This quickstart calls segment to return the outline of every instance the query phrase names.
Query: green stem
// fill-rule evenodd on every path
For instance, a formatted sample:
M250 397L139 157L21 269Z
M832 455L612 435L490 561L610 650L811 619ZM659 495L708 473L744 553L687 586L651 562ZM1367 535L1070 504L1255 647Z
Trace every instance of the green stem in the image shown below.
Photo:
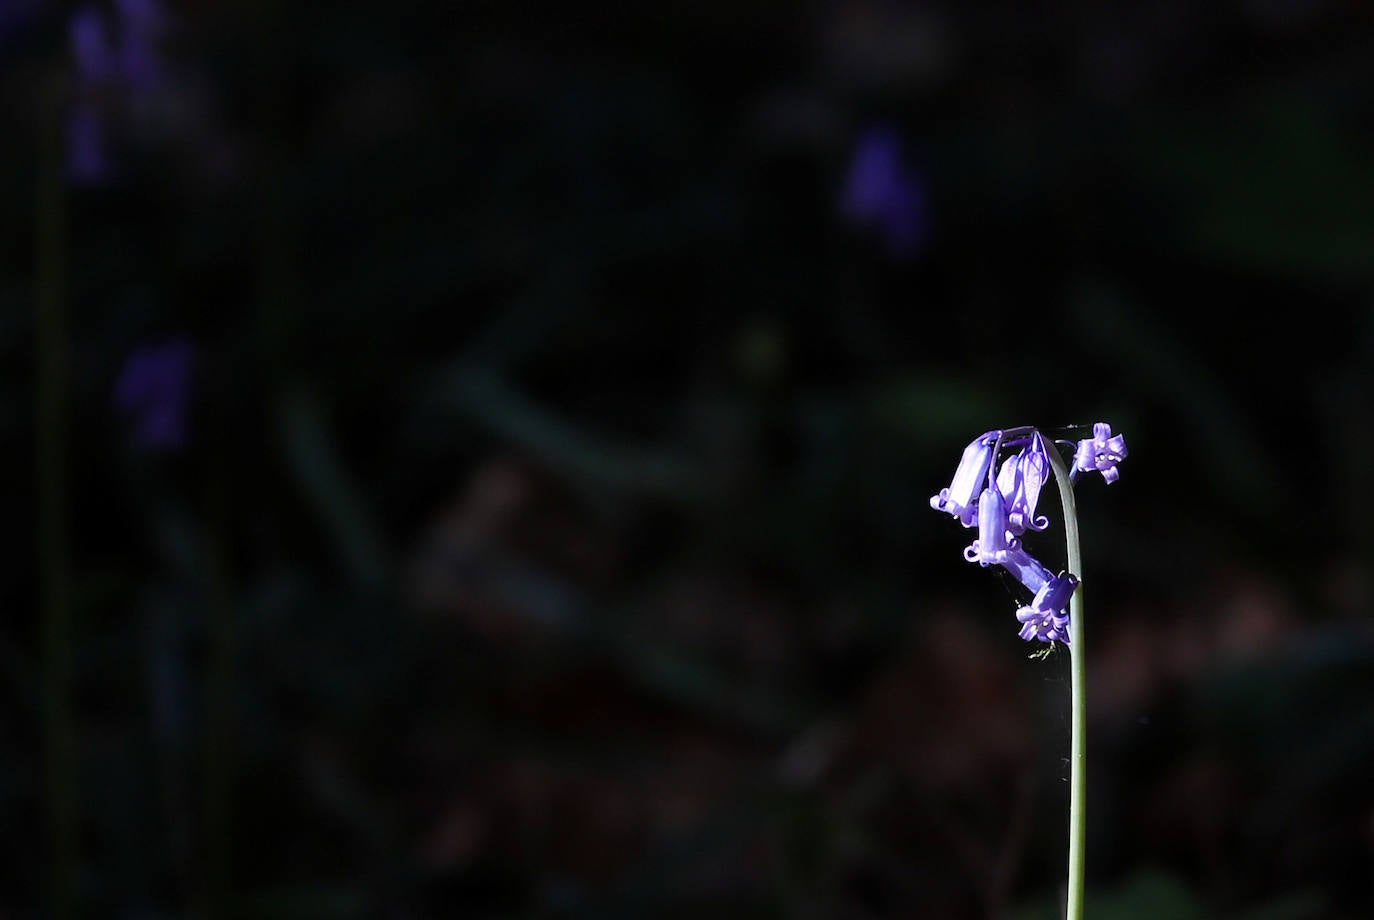
M1077 577L1080 582L1070 601L1070 636L1072 725L1071 730L1068 874L1065 915L1068 920L1082 920L1085 883L1084 876L1086 844L1086 718L1083 624L1084 616L1082 558L1073 484L1063 459L1053 446L1048 452L1062 501L1066 539L1068 571Z
M43 723L50 846L51 917L60 920L74 915L78 857L76 797L74 787L75 733L70 699L72 664L72 619L69 586L66 477L68 414L68 359L64 281L66 236L61 82L54 81L44 102L36 201L35 332L36 365L35 450L43 660Z

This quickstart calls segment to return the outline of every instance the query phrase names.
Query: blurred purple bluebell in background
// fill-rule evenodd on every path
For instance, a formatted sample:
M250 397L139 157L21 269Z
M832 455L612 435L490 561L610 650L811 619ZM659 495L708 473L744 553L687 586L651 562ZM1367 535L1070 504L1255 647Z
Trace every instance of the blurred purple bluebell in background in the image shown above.
M875 231L882 237L890 257L907 260L919 253L928 236L928 212L925 192L920 177L904 163L902 142L895 130L886 126L876 126L862 134L855 146L841 201L841 214L852 226Z
M42 7L42 0L4 0L0 5L0 52L5 52L13 43L20 43L36 18Z
M81 83L87 85L99 85L113 80L116 74L116 56L110 41L108 25L105 17L96 7L84 6L74 12L69 27L70 50L76 78Z
M163 80L164 63L157 47L166 27L165 15L156 0L115 0L122 26L122 39L117 53L120 76L131 91L148 91L158 88Z
M74 11L68 28L74 80L72 107L68 115L67 168L69 179L81 185L96 185L109 180L113 164L109 150L111 113L124 106L138 108L166 85L162 61L157 45L165 29L165 18L157 0L117 0L114 28L102 10L88 4Z
M182 337L176 337L156 345L148 345L135 350L126 361L114 389L115 407L130 418L135 442L144 448L156 450L176 450L186 446L187 408L190 401L195 351L190 341Z
M115 56L111 46L105 17L94 7L86 6L74 11L69 26L70 51L73 69L73 100L67 121L67 174L73 182L84 185L94 185L105 181L110 173L107 122L102 106L115 74Z
M88 100L79 100L69 111L66 125L67 175L72 182L82 185L98 185L111 174L111 163L108 150L108 139L105 121L97 106Z

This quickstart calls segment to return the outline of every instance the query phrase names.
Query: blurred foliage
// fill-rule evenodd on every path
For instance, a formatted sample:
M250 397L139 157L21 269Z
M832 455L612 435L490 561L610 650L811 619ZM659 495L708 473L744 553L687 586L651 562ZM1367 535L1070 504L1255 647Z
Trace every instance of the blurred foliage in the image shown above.
M928 508L968 439L993 426L1036 423L1063 434L1102 418L1127 435L1133 453L1118 485L1085 480L1079 499L1089 572L1091 917L1355 918L1373 914L1374 639L1370 611L1374 244L1373 23L1361 4L1297 0L1032 7L888 0L539 8L519 4L168 2L165 81L144 93L97 92L115 168L105 180L34 200L63 176L52 138L76 92L66 33L75 4L33 0L0 7L0 350L0 433L17 459L2 501L17 513L6 566L0 813L12 833L0 871L0 913L53 916L48 804L64 789L76 798L80 915L96 917L933 917L1052 917L1063 870L1068 675L1063 652L1029 662L1004 588L958 557L965 535ZM930 221L918 253L898 255L839 208L856 139L878 122L898 133ZM138 347L177 336L196 343L185 450L150 450L112 400L121 369ZM56 552L68 570L74 775L53 771L41 743L52 721L45 569ZM57 483L68 508L64 541L34 539L53 503L37 483ZM40 301L66 308L57 355L34 319ZM52 366L67 385L67 402L44 401ZM58 431L63 463L31 447Z

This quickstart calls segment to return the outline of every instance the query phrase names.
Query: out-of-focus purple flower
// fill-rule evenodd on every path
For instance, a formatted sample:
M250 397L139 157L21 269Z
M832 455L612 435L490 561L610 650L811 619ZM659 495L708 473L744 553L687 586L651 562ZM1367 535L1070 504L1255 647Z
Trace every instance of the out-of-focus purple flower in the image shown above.
M983 489L977 507L979 537L966 548L964 554L967 560L985 566L1000 564L1005 560L1009 551L1017 546L1017 541L1008 534L1008 521L1005 503L1000 491L994 487Z
M1078 579L1071 574L1064 573L1052 579L1040 588L1031 604L1018 609L1015 617L1023 624L1019 634L1023 639L1069 643L1069 614L1064 610L1078 585Z
M1079 441L1075 457L1075 468L1081 471L1100 471L1109 484L1119 479L1118 463L1129 454L1122 434L1113 435L1110 425L1104 422L1094 423L1092 438Z
M25 34L33 24L42 5L42 0L6 0L0 3L0 53L6 52L12 42L17 43L25 38Z
M80 99L68 112L66 127L66 138L67 176L72 182L82 185L96 185L104 181L111 173L111 165L108 154L108 141L105 122L92 101Z
M930 503L932 508L952 515L966 527L973 527L976 519L978 496L985 487L989 472L994 461L1001 431L990 431L971 442L965 449L950 486L931 498Z
M135 34L146 39L156 39L166 27L166 19L160 0L115 0L114 4L126 29L126 33Z
M107 180L111 172L106 117L101 107L107 88L115 78L117 68L115 54L110 44L105 17L98 9L89 5L78 8L73 14L69 24L69 43L74 74L73 99L66 123L66 169L69 180L80 185L98 185Z
M895 131L886 127L875 127L864 133L856 144L843 192L841 212L854 226L875 229L884 237L890 256L903 259L913 257L925 242L928 232L928 213L923 185L903 162L901 141Z
M190 400L194 354L194 347L185 338L174 338L164 343L140 348L128 358L114 388L114 401L116 408L131 418L136 442L148 449L179 449L185 445L187 408Z
M113 115L143 108L167 83L159 47L167 23L158 0L116 0L115 39L111 39L110 23L100 9L90 4L79 7L72 15L69 25L70 49L74 73L72 110L68 132L68 174L73 181L91 186L109 179L112 167L106 143Z
M998 487L1007 501L1008 526L1012 534L1018 536L1027 530L1042 531L1048 527L1049 519L1043 515L1037 517L1035 513L1039 495L1049 474L1050 466L1044 439L1037 430L1029 442L1019 453L1009 456L1002 466L997 479Z
M115 0L121 21L122 33L118 56L121 77L132 90L147 91L157 88L163 81L163 65L158 46L166 26L165 14L157 0Z
M69 26L70 51L78 82L85 84L102 83L111 79L116 72L116 58L109 39L106 20L98 9L89 5L78 8L73 14Z

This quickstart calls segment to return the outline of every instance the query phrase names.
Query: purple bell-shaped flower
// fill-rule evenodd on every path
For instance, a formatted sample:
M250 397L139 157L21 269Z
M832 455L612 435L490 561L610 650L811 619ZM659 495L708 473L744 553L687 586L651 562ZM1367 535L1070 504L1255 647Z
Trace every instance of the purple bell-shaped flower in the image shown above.
M1019 453L1007 458L998 474L998 487L1008 502L1008 524L1012 534L1018 536L1027 530L1042 531L1048 527L1049 518L1035 513L1040 493L1050 474L1050 465L1043 436L1036 430L1029 443Z
M1063 573L1046 583L1037 593L1030 605L1017 609L1016 618L1023 624L1019 635L1028 641L1034 639L1047 642L1057 641L1069 644L1069 616L1065 609L1078 585L1078 579L1071 574Z
M1129 454L1122 434L1113 435L1110 424L1100 422L1093 425L1093 438L1079 441L1075 457L1075 467L1081 471L1100 471L1108 483L1115 482L1120 475L1116 465Z
M966 560L985 566L1000 564L1006 559L1008 552L1019 543L1009 534L1007 513L1004 499L997 488L991 487L984 489L978 501L978 537L964 552Z
M942 490L930 500L931 507L952 515L966 527L975 527L978 496L985 487L995 455L1001 431L990 431L974 440L966 448L949 487Z

